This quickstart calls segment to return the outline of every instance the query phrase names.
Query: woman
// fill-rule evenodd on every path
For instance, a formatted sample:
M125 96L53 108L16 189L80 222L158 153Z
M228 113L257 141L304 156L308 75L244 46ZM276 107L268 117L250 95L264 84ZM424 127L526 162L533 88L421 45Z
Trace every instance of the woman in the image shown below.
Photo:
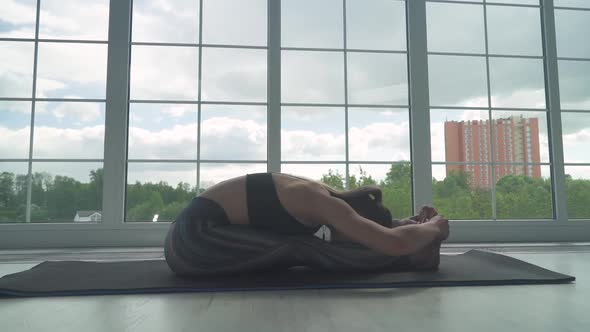
M384 268L417 269L437 269L439 262L440 243L449 236L449 221L437 215L433 208L423 208L419 215L393 224L390 211L381 204L382 193L378 187L364 187L350 191L341 192L316 181L279 173L255 173L227 180L211 187L194 199L172 224L166 238L165 255L168 264L173 271L182 276L200 276L282 268L300 265L305 265L324 270L364 270ZM312 235L323 225L329 226L332 242L326 242Z

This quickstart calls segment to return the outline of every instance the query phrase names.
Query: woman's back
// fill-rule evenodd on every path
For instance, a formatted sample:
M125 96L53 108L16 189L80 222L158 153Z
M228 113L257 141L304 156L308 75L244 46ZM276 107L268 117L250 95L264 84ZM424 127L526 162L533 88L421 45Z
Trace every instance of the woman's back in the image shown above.
M247 175L227 180L219 183L209 188L198 196L206 198L218 203L225 211L231 224L250 224L249 216L255 211L248 211L248 194L256 196L256 192L247 192ZM270 173L279 202L289 215L305 226L318 226L318 223L310 218L309 204L304 200L301 199L302 195L293 195L294 190L298 192L309 190L316 190L324 186L320 183L309 179L302 178L280 173ZM330 196L329 192L325 190L326 197Z

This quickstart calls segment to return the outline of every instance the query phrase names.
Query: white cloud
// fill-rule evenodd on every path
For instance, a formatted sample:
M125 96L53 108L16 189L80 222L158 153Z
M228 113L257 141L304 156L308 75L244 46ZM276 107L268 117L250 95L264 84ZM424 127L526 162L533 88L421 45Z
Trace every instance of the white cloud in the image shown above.
M225 101L258 101L265 102L267 90L266 82L267 76L267 53L263 50L244 50L222 49L206 49L203 51L202 96L202 100Z
M51 91L63 89L67 86L65 83L57 80L48 79L40 77L38 77L36 83L37 81L37 88L36 93L38 98L47 98L49 94L50 95L51 95Z
M134 127L129 128L129 158L134 159L196 159L197 141L197 123L188 125L176 125L170 128L164 129L157 131L152 131L140 128Z
M504 108L517 107L534 108L538 108L542 109L546 107L545 98L545 89L528 89L526 90L517 90L509 91L502 95L492 95L491 100L493 107Z
M267 165L264 163L261 164L210 164L201 166L201 187L206 188L225 180L251 173L267 172Z
M588 155L588 148L590 145L590 126L574 133L563 135L564 153L564 158L565 162L576 163L586 163L590 162L590 159Z
M103 150L104 150L104 125L98 125L79 129L57 128L45 126L36 126L34 131L33 158L60 158L100 159L104 158Z
M193 105L170 105L172 106L163 107L162 112L173 117L179 118L184 116L185 115L190 114L195 112L195 106ZM138 114L136 113L131 113L137 118L135 119L140 119L140 117L136 115Z
M241 120L224 117L215 117L203 121L201 127L202 131L201 156L202 159L241 160L266 160L266 126L251 120Z
M4 111L18 113L23 113L27 115L29 115L31 111L31 102L15 101L3 101L1 102L0 103L0 111Z
M16 42L2 42L0 45L0 97L31 97L32 89L33 63L34 47L34 43Z
M581 179L590 180L590 167L586 166L566 166L565 169L565 173L570 175L575 179Z
M381 87L371 88L361 88L353 93L351 94L349 103L360 104L371 104L394 105L408 105L408 87L407 83L400 83L398 84L393 84Z
M283 159L292 161L297 160L333 160L337 161L344 160L345 146L344 134L317 133L310 130L289 130L291 131L281 130L282 142L281 146Z
M101 116L103 112L102 111L100 104L92 103L60 103L53 111L53 113L56 118L61 119L67 118L68 119L76 119L82 122L90 122L98 120Z
M131 54L131 77L130 91L131 99L165 99L196 100L198 96L198 48L178 47L144 46L133 46Z
M3 137L0 141L0 158L28 158L29 150L29 146L30 132L28 127L25 128L15 129L6 128L0 125L0 137ZM14 143L19 142L19 145Z
M27 3L26 4L21 1L7 0L3 0L2 7L2 20L9 23L14 24L35 24L35 13L34 0Z
M132 184L136 182L144 183L148 182L155 183L162 181L166 182L172 186L176 186L179 182L189 183L192 187L196 186L196 164L184 163L129 163L128 167L127 182L128 184Z
M38 75L43 78L52 80L65 81L70 81L84 83L97 83L106 81L107 50L107 46L99 44L70 44L48 43L41 43L39 46L39 54Z
M234 0L214 0L214 1L203 1L203 12L206 17L203 23L203 42L211 44L254 45L266 45L267 37L267 0L261 0L238 1Z
M409 122L393 123L389 122L387 123L374 123L364 126L353 127L349 129L350 160L385 160L389 161L410 160L409 131Z
M344 66L342 52L312 52L290 51L283 51L281 59L282 63L281 89L282 93L281 97L283 102L338 103L344 102Z
M178 0L174 1L160 0L144 0L134 2L133 15L132 20L133 24L132 37L133 41L198 43L198 12L199 2L191 0Z
M41 0L40 26L39 29L40 38L70 39L87 40L107 40L108 36L109 4L109 0L85 0L82 2L78 0Z
M281 172L284 173L301 176L315 180L320 180L323 175L328 173L331 169L333 173L337 173L345 177L345 166L342 164L324 164L320 165L314 164L283 164L281 167Z

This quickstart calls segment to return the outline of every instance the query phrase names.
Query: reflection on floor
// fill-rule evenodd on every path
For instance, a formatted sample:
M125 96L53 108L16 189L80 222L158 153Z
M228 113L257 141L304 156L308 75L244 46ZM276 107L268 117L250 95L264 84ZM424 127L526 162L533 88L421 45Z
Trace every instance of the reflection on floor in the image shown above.
M498 247L482 246L537 265L577 277L576 283L561 285L450 287L372 290L326 290L269 292L103 296L17 299L0 299L0 331L24 331L218 331L454 331L590 331L590 302L586 300L590 292L590 246L579 245L565 246L538 246ZM0 276L28 269L43 260L63 260L67 259L104 260L161 259L161 248L118 249L28 251L0 251ZM444 253L451 254L466 251L468 246L445 247Z

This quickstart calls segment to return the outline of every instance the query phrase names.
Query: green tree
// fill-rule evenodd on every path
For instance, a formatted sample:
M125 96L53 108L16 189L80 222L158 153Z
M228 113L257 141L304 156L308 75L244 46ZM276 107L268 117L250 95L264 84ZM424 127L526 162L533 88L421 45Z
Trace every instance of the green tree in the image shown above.
M411 199L411 168L409 164L393 164L388 172L385 179L379 182L377 181L364 170L361 167L359 171L360 174L358 178L354 175L349 177L349 189L352 189L368 185L377 185L382 189L383 195L383 204L389 208L394 218L401 218L410 216L412 212ZM337 172L330 170L321 177L321 182L329 185L334 188L344 190L345 177Z
M14 190L15 184L15 177L13 173L5 172L0 173L0 207L8 208L11 207L12 200L14 199L15 194Z
M337 171L332 171L332 169L329 169L327 174L322 175L321 182L328 185L334 189L343 190L345 186L345 179L343 175L339 174L339 172Z
M584 179L574 179L570 176L566 174L566 186L568 210L568 214L570 218L590 218L590 180Z
M551 186L549 180L540 178L535 178L524 175L509 175L503 177L496 183L497 219L510 219L514 218L521 219L532 219L541 218L548 219L552 218L552 207Z
M152 221L152 220L156 214L160 215L164 207L164 203L161 196L159 192L155 191L150 191L147 199L141 203L134 206L127 211L127 219L131 221Z
M392 164L384 179L380 184L383 194L383 203L391 212L393 217L397 219L408 217L412 215L412 203L411 190L412 183L411 176L412 172L410 164Z
M359 166L359 171L360 175L358 179L355 175L351 175L349 178L348 187L349 189L353 189L364 186L374 185L378 185L377 181L372 178L373 177L369 175L368 176L366 171L362 169L363 168Z

